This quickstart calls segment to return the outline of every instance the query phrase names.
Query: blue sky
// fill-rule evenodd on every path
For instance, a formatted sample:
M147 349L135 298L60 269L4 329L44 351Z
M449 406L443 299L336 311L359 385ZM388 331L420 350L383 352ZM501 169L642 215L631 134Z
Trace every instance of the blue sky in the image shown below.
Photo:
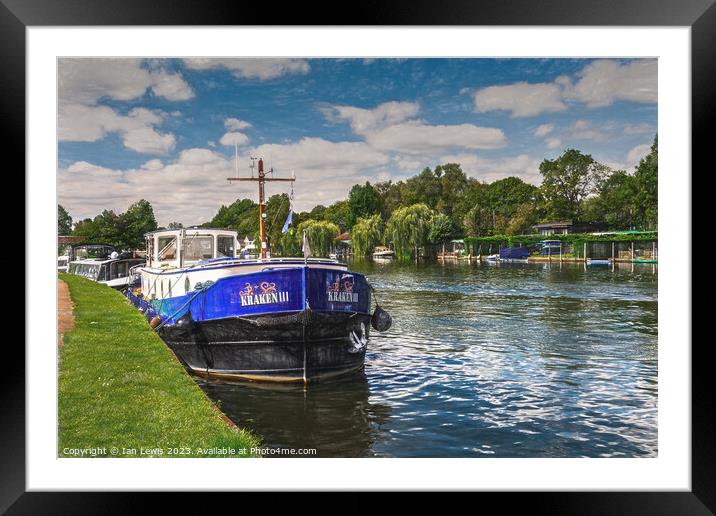
M219 206L240 197L257 197L250 184L229 184L224 178L234 173L234 143L238 143L240 174L248 174L249 155L262 157L281 174L296 173L296 209L303 210L343 198L356 182L402 179L446 161L460 162L468 174L486 182L513 175L539 185L538 166L543 159L556 157L568 148L578 148L611 167L630 170L646 152L657 130L657 65L655 60L569 59L194 59L62 59L59 64L58 199L75 219L93 216L105 208L123 212L130 203L144 197L152 203L160 225L176 220L191 225L209 220ZM269 186L268 194L284 192L285 185Z

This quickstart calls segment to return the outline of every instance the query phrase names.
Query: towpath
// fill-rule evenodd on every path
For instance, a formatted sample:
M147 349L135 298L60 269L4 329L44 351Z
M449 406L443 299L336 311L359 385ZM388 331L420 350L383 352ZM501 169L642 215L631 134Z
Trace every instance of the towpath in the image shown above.
M57 285L58 307L58 335L59 333L58 345L62 346L62 335L74 327L73 305L70 297L68 285L63 280L58 280Z

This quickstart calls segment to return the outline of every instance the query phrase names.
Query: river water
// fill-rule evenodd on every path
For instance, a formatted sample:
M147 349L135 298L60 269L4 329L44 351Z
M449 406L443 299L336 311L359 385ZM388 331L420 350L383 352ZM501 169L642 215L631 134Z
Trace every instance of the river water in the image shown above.
M657 455L657 265L629 264L585 268L584 264L430 264L406 265L367 263L351 265L352 270L365 273L376 290L381 305L393 315L393 327L385 334L372 333L364 372L322 384L286 387L200 381L200 385L234 422L257 433L270 448L314 448L318 457L652 457Z

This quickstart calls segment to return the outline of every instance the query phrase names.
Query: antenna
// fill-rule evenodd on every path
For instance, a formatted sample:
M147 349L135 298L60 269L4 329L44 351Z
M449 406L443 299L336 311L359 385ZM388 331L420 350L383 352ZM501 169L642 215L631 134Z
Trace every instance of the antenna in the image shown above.
M249 165L251 172L251 176L252 180L254 178L254 174L253 172L257 158L253 157L250 157L250 165Z
M238 154L238 144L239 143L235 142L235 168L236 178L240 177L239 176Z

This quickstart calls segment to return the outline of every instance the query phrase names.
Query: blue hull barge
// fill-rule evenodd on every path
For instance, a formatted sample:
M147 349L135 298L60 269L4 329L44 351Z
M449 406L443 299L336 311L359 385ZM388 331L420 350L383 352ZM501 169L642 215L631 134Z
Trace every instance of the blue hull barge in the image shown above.
M160 272L145 268L141 270L143 288L127 291L127 297L144 312L149 322L190 371L198 375L219 379L308 382L348 373L363 367L371 326L380 327L388 315L379 308L371 315L371 288L363 275L348 271L345 265L331 260L229 260L218 265L214 262L202 263L182 270L170 269ZM214 280L194 281L208 275L214 276ZM181 295L160 297L171 290ZM182 285L188 285L190 290L184 293Z
M127 296L146 316L151 325L192 373L212 378L235 380L258 380L306 383L347 373L363 367L371 327L383 332L391 326L390 316L376 305L375 313L370 314L372 289L363 275L349 271L346 265L335 260L313 258L304 233L304 258L271 258L266 237L264 183L272 181L294 182L294 178L267 177L259 158L257 177L229 178L229 181L253 181L259 184L259 211L260 245L257 258L247 259L249 244L242 251L236 231L200 228L157 231L146 235L147 264L135 271L140 287L127 290ZM283 227L289 227L290 215Z

